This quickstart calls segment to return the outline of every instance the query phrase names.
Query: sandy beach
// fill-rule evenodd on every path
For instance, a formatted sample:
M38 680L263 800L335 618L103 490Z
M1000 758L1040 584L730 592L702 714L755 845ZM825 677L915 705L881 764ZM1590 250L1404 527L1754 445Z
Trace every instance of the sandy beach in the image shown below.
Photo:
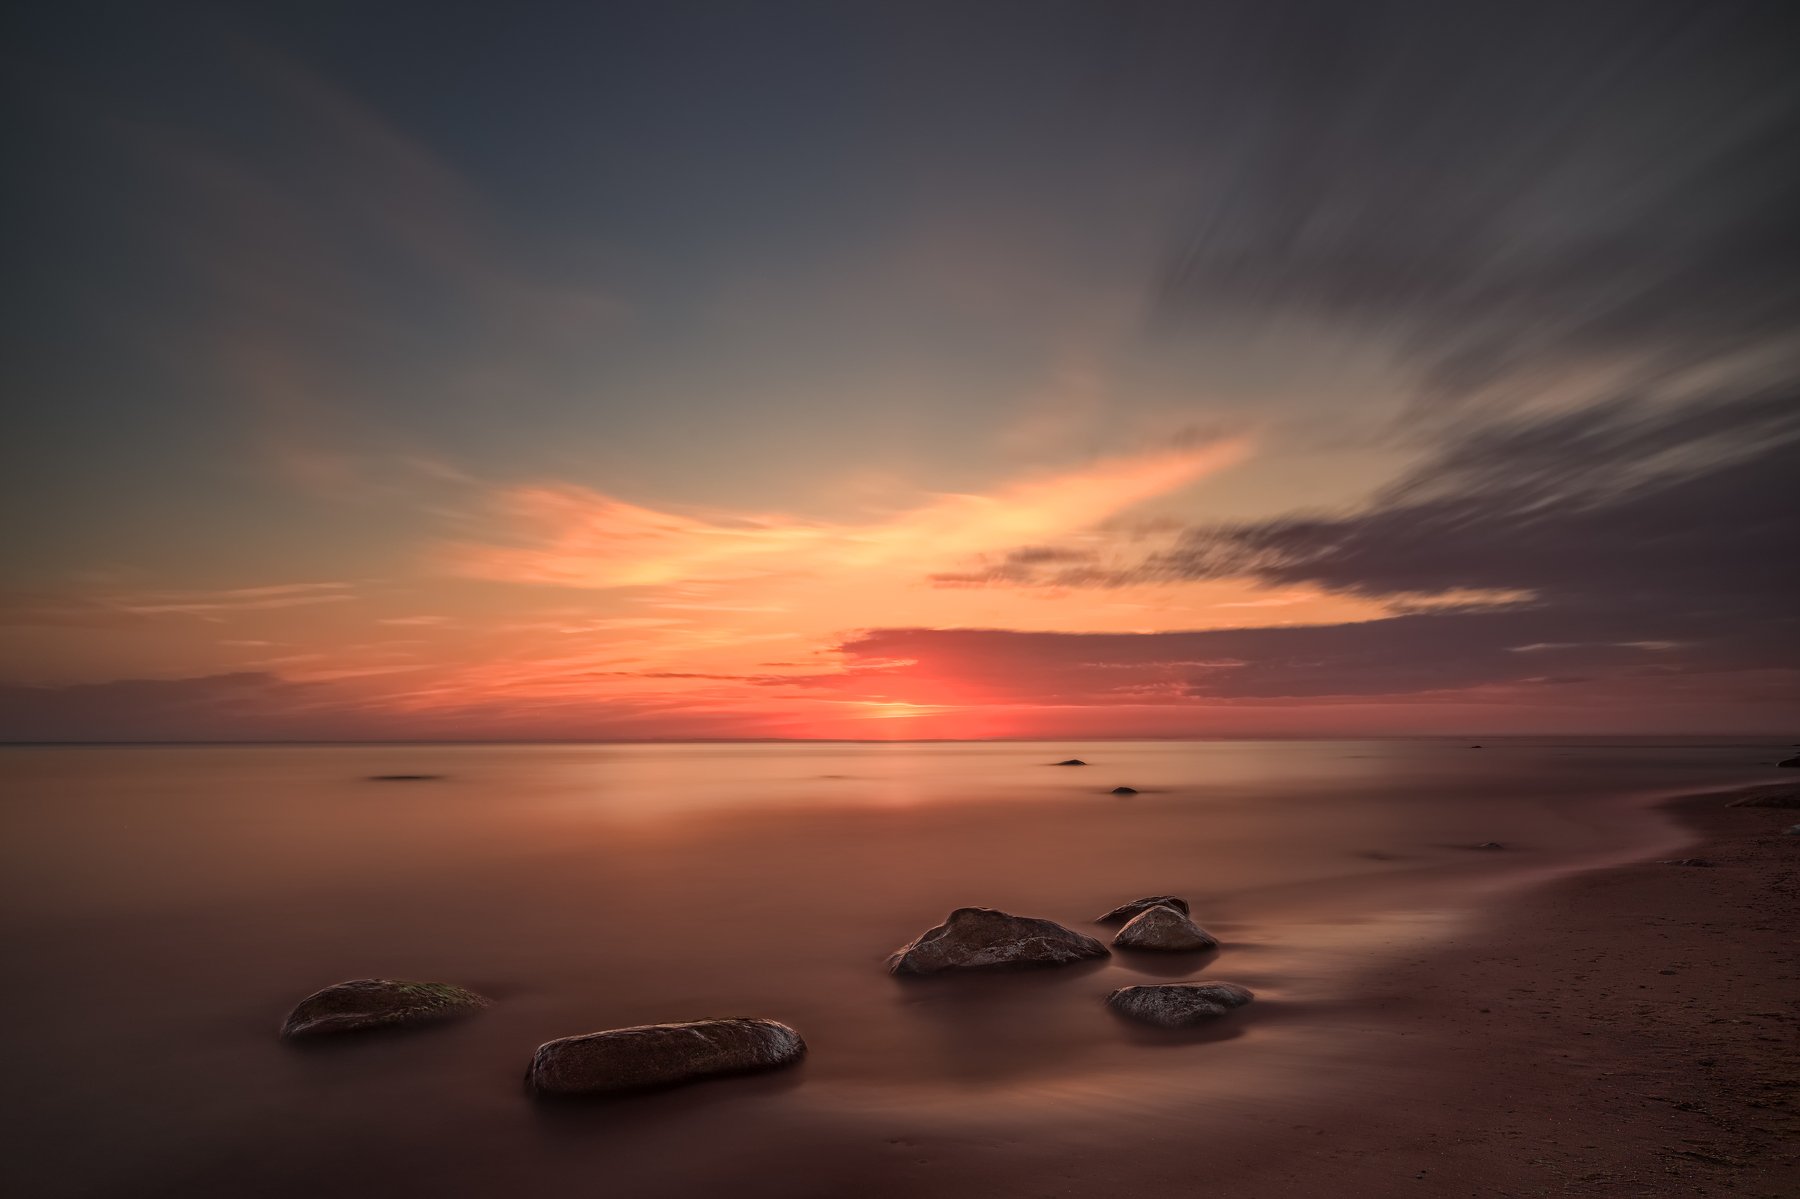
M1800 837L1783 835L1798 817L1794 809L1727 806L1747 794L1800 796L1800 785L1778 785L1686 797L1665 806L1692 838L1677 856L1703 858L1711 867L1644 862L1585 872L1513 895L1448 948L1390 973L1391 995L1370 1010L1372 1038L1387 1038L1393 1057L1365 1063L1356 1111L1295 1125L1271 1140L1232 1149L1227 1171L1208 1175L1222 1194L1299 1197L1329 1191L1341 1196L1740 1195L1773 1198L1800 1195Z

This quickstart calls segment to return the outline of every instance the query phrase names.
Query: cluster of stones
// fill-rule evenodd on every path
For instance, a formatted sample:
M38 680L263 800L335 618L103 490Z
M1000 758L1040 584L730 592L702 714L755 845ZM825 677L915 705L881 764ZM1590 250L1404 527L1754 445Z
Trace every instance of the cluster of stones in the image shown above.
M930 975L947 971L1059 966L1110 956L1108 948L1097 940L1048 920L1018 916L992 909L970 907L954 910L944 923L923 934L889 958L889 969L897 975ZM1132 1019L1168 1028L1185 1028L1207 1022L1251 1001L1253 994L1246 988L1229 982L1182 982L1128 986L1109 993L1105 1002L1116 1011ZM1097 917L1096 923L1123 925L1112 939L1113 948L1158 952L1199 952L1218 948L1218 940L1191 920L1189 905L1180 897L1164 895L1134 900Z
M738 1017L607 1030L553 1040L538 1047L525 1076L532 1091L543 1096L605 1095L661 1087L720 1075L772 1069L798 1061L807 1048L796 1030L775 1020ZM993 909L964 907L890 957L889 968L896 975L929 975L949 971L1064 965L1111 956L1108 948L1098 940L1048 920L1016 916ZM280 1034L289 1040L431 1024L471 1015L491 1005L488 998L455 984L391 979L357 979L329 986L304 998L286 1018ZM1143 984L1112 991L1106 1003L1127 1017L1165 1027L1187 1027L1212 1019L1252 1000L1251 991L1229 982ZM1185 899L1157 895L1125 904L1099 917L1096 923L1122 923L1113 947L1166 952L1189 952L1217 948L1218 941L1191 921Z

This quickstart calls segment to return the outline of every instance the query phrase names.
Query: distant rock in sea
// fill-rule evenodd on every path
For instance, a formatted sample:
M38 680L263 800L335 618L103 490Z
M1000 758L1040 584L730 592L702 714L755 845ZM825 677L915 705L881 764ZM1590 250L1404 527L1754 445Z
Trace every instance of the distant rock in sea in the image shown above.
M367 776L368 781L432 781L439 780L444 776L432 774L384 774Z
M1096 918L1095 923L1111 923L1128 921L1149 908L1160 905L1174 909L1185 916L1191 912L1188 902L1182 898L1170 895L1141 898L1121 905Z
M1480 749L1485 748L1479 744L1475 744L1468 747L1474 749Z
M280 1035L292 1039L328 1034L421 1025L468 1015L489 1005L489 999L455 984L385 979L362 979L336 983L303 999L286 1018Z
M1110 794L1123 796L1126 795L1135 795L1139 793L1137 789L1126 786L1121 786L1113 788Z
M1155 905L1146 909L1127 923L1112 940L1114 948L1178 952L1216 949L1220 943L1216 938L1192 922L1186 914L1166 905Z
M1088 764L1080 759L1069 759L1053 763L1053 765L1060 766L1084 766Z
M1481 850L1502 850L1507 847L1503 844L1498 842L1490 841L1476 845L1473 848Z
M1064 965L1083 960L1111 956L1105 946L1098 941L1048 920L1016 916L993 909L967 907L954 910L944 923L928 931L889 958L889 969L895 974L930 974L951 970Z
M1800 768L1800 755L1782 760L1776 764L1780 767L1789 768Z
M1712 867L1715 863L1702 858L1690 857L1681 859L1661 860L1659 864L1689 867Z
M527 1082L537 1094L551 1096L595 1095L633 1091L692 1081L714 1076L771 1069L795 1062L807 1049L798 1031L777 1021L751 1018L729 1018L631 1027L562 1038L539 1046L528 1069Z
M1247 988L1228 982L1145 984L1122 988L1109 994L1106 1001L1113 1009L1135 1020L1167 1028L1191 1027L1225 1015L1231 1010L1251 1002L1255 995Z

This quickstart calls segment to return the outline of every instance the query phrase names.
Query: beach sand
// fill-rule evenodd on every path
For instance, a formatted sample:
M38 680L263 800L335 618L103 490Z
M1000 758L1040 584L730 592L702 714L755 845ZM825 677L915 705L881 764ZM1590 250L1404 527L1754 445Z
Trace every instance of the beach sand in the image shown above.
M1644 862L1577 874L1516 894L1441 951L1390 973L1390 996L1370 1008L1370 1049L1388 1039L1393 1066L1372 1058L1354 1113L1296 1119L1291 1128L1238 1145L1207 1171L1207 1190L1230 1196L1566 1196L1800 1196L1800 836L1783 835L1800 811L1727 805L1735 792L1689 797L1667 805L1694 837L1680 854L1712 861L1711 868ZM1800 795L1800 785L1751 788Z

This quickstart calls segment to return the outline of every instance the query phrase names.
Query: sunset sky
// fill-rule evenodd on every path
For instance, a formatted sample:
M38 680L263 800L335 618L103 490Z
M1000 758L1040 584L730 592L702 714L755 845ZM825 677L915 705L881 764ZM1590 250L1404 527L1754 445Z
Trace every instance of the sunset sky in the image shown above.
M1784 732L1800 726L1800 517L1800 167L1794 7L1776 2L1523 4L1478 10L1433 3L826 3L458 4L70 4L16 10L5 43L9 145L5 594L0 599L0 739L1087 737L1490 732Z

